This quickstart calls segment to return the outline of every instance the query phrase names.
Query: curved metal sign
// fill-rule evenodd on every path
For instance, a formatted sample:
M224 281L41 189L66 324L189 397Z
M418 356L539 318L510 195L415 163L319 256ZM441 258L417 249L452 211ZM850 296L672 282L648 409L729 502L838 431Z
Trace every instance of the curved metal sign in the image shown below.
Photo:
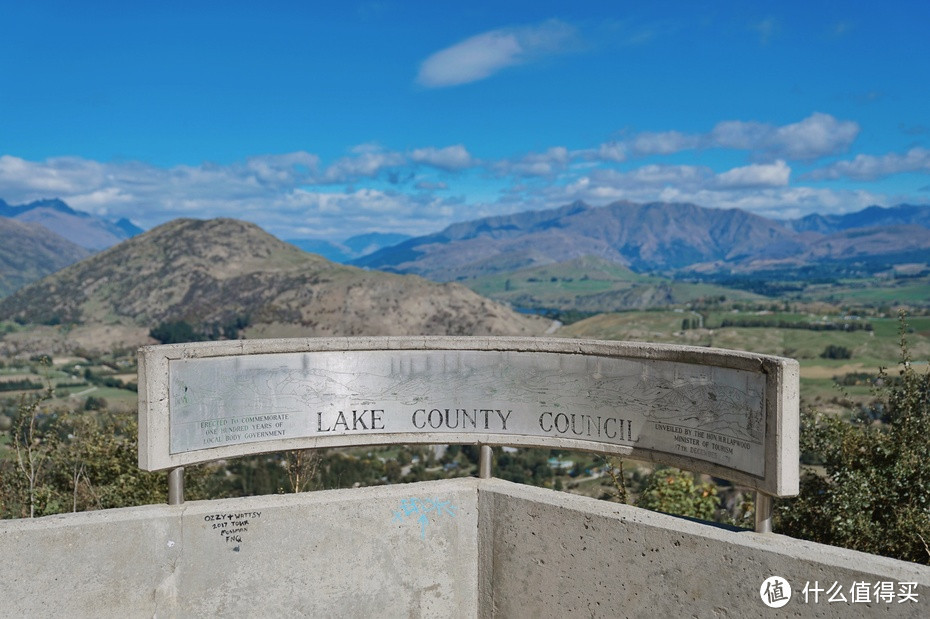
M353 338L235 341L144 347L140 352L140 466L150 471L248 454L299 448L398 443L461 443L579 449L655 461L716 475L777 496L797 494L798 366L794 360L711 349L563 339L421 337L417 338Z

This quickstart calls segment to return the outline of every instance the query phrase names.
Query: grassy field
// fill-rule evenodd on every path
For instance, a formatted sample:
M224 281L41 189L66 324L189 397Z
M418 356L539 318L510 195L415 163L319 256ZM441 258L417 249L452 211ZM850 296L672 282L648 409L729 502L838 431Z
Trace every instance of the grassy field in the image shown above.
M742 301L755 301L762 298L755 294L710 284L675 282L666 278L635 273L625 267L592 257L586 257L568 262L485 276L461 282L479 294L517 307L588 311L596 312L657 306L682 305L704 298L721 296Z
M890 318L868 318L873 330L841 331L815 331L797 328L757 327L740 327L712 328L721 323L722 314L709 314L706 321L711 328L681 330L683 319L692 316L687 311L636 311L599 315L561 328L556 335L567 337L672 343L740 350L796 358L801 366L802 399L809 404L839 400L864 401L870 399L869 387L864 383L837 387L833 377L862 373L874 375L882 367L894 370L898 365L900 349L899 320ZM930 357L930 317L916 317L909 320L908 344L914 363L925 363ZM743 315L767 320L799 323L822 321L823 315L787 314ZM828 359L821 356L829 346L842 347L850 351L849 359Z
M136 382L136 374L123 370L118 373L108 365L92 363L76 357L55 358L50 366L37 361L15 363L7 359L4 367L0 369L0 383L25 380L42 387L36 389L0 390L0 399L4 402L1 414L11 417L22 398L40 394L49 384L53 391L53 397L46 406L64 410L83 410L89 398L95 398L98 404L115 411L124 412L134 411L137 407L137 395L134 390L121 387L118 383L109 385L106 379L117 379L128 385ZM85 376L85 371L90 371L92 378Z
M809 284L803 293L807 299L831 303L841 303L851 305L891 306L902 305L919 305L926 306L930 300L930 276L911 278L889 278L847 279L828 284Z
M522 308L542 308L598 312L682 306L713 298L724 298L729 302L761 304L790 302L807 304L816 303L846 307L890 308L899 306L926 307L930 304L930 275L925 275L925 264L909 275L906 270L856 278L799 280L795 278L782 281L754 280L748 276L734 276L732 280L719 280L727 285L675 280L660 276L636 273L620 265L590 256L563 263L529 268L461 281L479 294ZM777 295L765 297L748 291L757 289L765 294Z

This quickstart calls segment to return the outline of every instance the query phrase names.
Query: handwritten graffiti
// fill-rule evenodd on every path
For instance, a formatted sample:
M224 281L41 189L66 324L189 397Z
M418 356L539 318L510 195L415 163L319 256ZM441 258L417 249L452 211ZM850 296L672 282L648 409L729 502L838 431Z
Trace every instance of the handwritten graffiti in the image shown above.
M449 501L444 501L434 497L433 499L409 498L401 501L399 510L393 512L392 522L403 522L407 519L415 517L420 526L420 539L425 539L427 527L430 521L430 516L437 517L446 516L455 517L457 508Z
M240 550L240 546L243 540L243 535L249 530L248 527L261 517L261 512L257 511L251 512L227 513L209 514L203 517L205 523L209 523L208 526L211 530L216 531L226 543L232 543L236 544L232 549L238 553Z

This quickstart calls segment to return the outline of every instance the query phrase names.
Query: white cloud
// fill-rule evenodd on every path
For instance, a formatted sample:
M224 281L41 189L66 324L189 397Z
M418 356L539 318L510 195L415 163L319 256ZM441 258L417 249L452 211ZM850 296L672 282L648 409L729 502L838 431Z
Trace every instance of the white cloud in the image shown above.
M602 143L597 150L596 158L605 161L624 162L627 158L627 147L625 143L613 141L613 142Z
M494 164L494 168L501 174L511 174L524 177L534 177L551 176L566 168L571 159L568 149L562 146L548 148L544 153L529 153L518 159L500 161Z
M644 132L635 137L632 144L633 151L640 156L659 154L670 154L698 147L700 143L700 137L688 135L675 131L667 131L658 133Z
M602 203L606 200L626 199L644 201L653 201L659 199L662 192L670 188L692 192L697 191L713 182L714 174L710 168L701 166L651 164L624 172L608 169L598 169L563 186L549 186L536 194L543 195L555 205L560 202L570 202L578 199L595 203ZM528 188L527 192L533 192L533 188Z
M349 182L362 178L373 178L384 169L401 166L407 162L403 154L396 152L384 150L377 146L367 144L354 147L352 156L341 158L327 168L323 176L323 182L336 183Z
M445 87L468 83L484 79L508 67L528 62L546 56L562 52L569 47L575 36L575 28L556 19L538 24L529 26L494 30L471 37L431 55L421 64L417 80L422 85L428 87Z
M707 182L713 173L710 168L701 166L679 165L661 165L653 164L640 167L623 175L627 181L627 186L638 187L648 186L655 187L676 186L695 187Z
M846 151L857 137L860 130L858 124L852 121L840 121L828 114L815 113L800 122L780 127L776 130L771 138L770 149L774 154L796 159L813 159Z
M441 148L433 147L415 148L407 154L387 150L375 144L363 144L352 149L352 155L339 159L327 168L319 181L327 183L337 183L350 182L362 178L374 178L384 170L404 167L412 163L427 165L450 172L463 170L479 164L461 144Z
M853 121L841 121L828 114L815 113L799 122L778 127L757 122L725 121L717 124L707 136L706 142L708 146L754 151L760 155L792 160L810 160L846 152L860 132L859 125Z
M800 122L778 127L757 122L725 121L717 124L707 137L707 146L755 151L759 153L790 159L808 160L843 152L849 148L859 133L859 125L852 121L840 121L828 114L815 113Z
M487 215L558 206L579 199L600 205L612 201L684 201L709 206L747 209L761 214L782 216L822 212L845 212L870 204L889 204L914 197L880 195L869 192L792 186L790 158L812 159L848 148L859 132L857 123L815 113L799 122L781 126L755 122L725 121L705 133L690 134L672 131L624 135L588 149L573 150L561 145L503 160L479 160L462 144L418 147L399 152L374 144L361 144L327 167L316 154L304 151L256 156L229 164L204 163L163 168L140 162L99 162L70 156L34 162L8 155L0 156L0 196L12 204L59 196L74 207L111 218L128 217L144 228L178 217L231 217L253 221L285 239L309 236L339 240L369 230L426 234L451 223ZM906 152L878 156L862 155L815 170L807 178L819 179L848 178L866 181L901 172L930 172L930 149L914 148ZM705 165L669 165L661 157L687 149L725 148L748 151L749 164L721 170ZM449 187L468 187L470 201L449 192ZM648 165L635 165L635 156L653 156Z
M44 164L30 161L8 155L1 155L0 160L0 186L3 190L2 196L8 201L28 201L77 193L90 190L105 180L104 164L75 157L61 157L48 159Z
M256 181L278 185L289 185L306 181L317 176L320 161L318 156L304 151L276 155L267 155L252 157L246 160L245 168L254 174Z
M916 146L903 154L891 153L881 156L859 154L853 160L836 162L830 165L811 172L805 178L816 180L847 178L859 180L873 180L897 174L911 172L930 172L930 150Z
M114 208L118 210L119 208L127 205L131 205L134 199L132 195L125 192L120 188L116 187L107 187L101 189L92 191L81 195L77 195L70 198L67 203L73 208L87 212L91 212L101 216L107 216Z
M455 171L465 169L477 165L476 159L475 161L462 144L440 148L430 147L415 149L410 153L410 159L415 162L424 164L448 171Z
M689 134L677 131L643 132L622 140L603 143L598 149L577 151L589 160L624 162L630 154L637 157L659 155L668 155L687 150L714 148L750 151L751 158L767 160L811 160L846 152L857 137L860 129L856 122L839 120L829 114L815 113L799 122L780 126L752 121L731 120L719 122L710 132Z
M788 185L791 169L783 160L779 160L772 164L754 164L742 167L734 168L716 176L716 183L718 187L728 189L736 189L766 187L783 187Z
M765 148L769 137L774 130L772 126L756 122L749 122L733 120L731 121L723 121L717 124L710 133L705 136L705 144L710 146L742 150L748 150Z
M287 216L269 227L270 231L283 230L287 232L276 232L283 238L298 238L302 236L310 236L320 238L343 239L363 231L398 232L415 235L433 232L456 219L457 209L460 205L455 202L430 196L413 196L399 192L370 189L361 189L350 192L319 192L304 190L296 190L290 195L297 208L300 217Z
M124 216L146 229L179 217L231 217L254 222L281 238L296 238L302 235L340 240L364 230L425 234L454 221L467 218L460 197L437 197L430 192L445 187L441 184L423 185L413 194L364 187L355 190L311 191L306 187L325 182L317 171L319 160L316 155L302 152L254 157L227 165L207 164L162 168L138 162L99 162L77 158L56 158L35 162L11 156L0 156L0 196L13 205L56 196L78 209L115 219ZM341 164L345 173L370 173L390 162L406 162L406 157L364 144Z
M597 205L622 200L637 202L687 202L707 207L726 208L738 208L764 216L776 218L797 217L812 213L850 212L875 204L889 204L902 200L897 196L889 196L862 190L833 190L818 188L785 186L723 187L718 184L717 176L708 168L697 166L645 166L632 171L599 170L564 185L548 185L539 189L529 187L506 196L507 208L518 210L555 207L578 200Z

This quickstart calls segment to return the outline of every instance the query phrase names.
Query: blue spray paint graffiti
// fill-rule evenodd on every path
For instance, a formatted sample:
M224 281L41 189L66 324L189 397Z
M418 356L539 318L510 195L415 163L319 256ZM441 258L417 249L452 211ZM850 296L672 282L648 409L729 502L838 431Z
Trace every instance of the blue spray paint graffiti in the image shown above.
M457 507L451 504L451 501L443 501L435 497L431 499L410 498L402 500L400 506L400 510L394 512L393 522L402 522L407 518L415 516L420 525L421 539L425 539L426 528L429 523L429 518L430 514L434 514L438 516L446 515L452 517L456 516Z

